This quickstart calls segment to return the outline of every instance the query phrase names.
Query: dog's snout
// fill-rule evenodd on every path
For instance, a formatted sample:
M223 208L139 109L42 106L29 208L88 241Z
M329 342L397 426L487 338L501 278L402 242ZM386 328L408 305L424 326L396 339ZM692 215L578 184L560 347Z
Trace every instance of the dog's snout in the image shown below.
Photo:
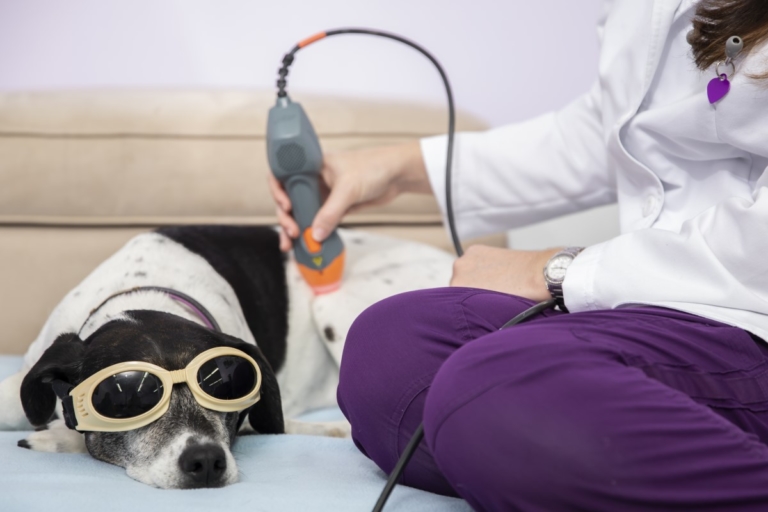
M182 453L179 459L179 464L183 474L187 477L190 487L217 487L223 485L223 479L227 466L226 456L224 450L217 444L205 444L189 446Z

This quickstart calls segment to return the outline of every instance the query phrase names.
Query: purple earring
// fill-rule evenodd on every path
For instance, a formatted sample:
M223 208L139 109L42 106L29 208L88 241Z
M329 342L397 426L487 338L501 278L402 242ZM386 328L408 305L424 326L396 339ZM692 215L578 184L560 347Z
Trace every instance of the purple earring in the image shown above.
M735 66L733 61L743 48L743 41L741 37L737 36L730 36L726 43L726 61L716 63L716 77L711 80L707 87L707 93L710 104L714 104L727 95L730 89L730 84L727 73L720 73L720 66L731 67L731 77L735 72Z

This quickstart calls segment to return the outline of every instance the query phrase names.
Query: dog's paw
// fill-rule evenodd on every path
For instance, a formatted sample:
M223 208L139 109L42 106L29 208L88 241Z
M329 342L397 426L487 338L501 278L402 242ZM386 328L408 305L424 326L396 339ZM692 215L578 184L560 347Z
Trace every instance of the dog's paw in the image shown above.
M57 419L48 424L48 428L36 431L31 434L25 439L18 441L18 446L24 448L44 452L67 453L87 453L86 449L84 435L74 430L69 429L61 419Z
M306 422L288 419L285 423L285 430L287 434L308 435L341 438L351 438L351 426L349 422L344 420L329 422Z

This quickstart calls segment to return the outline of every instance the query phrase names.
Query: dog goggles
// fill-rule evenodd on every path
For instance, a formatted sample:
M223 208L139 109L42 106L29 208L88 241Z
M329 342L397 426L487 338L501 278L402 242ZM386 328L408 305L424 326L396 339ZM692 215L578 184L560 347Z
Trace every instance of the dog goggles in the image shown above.
M243 411L259 401L262 378L260 368L254 359L240 350L229 347L217 347L199 354L184 369L169 371L151 363L132 361L115 364L97 372L75 387L59 380L52 381L54 390L64 404L64 415L67 426L79 431L92 431L113 432L137 429L157 420L168 411L173 384L186 383L198 403L208 409L224 412Z

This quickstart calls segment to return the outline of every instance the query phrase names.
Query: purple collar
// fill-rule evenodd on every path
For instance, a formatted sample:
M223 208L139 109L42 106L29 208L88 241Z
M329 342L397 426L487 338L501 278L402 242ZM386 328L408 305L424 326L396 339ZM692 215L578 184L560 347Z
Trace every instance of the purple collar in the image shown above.
M209 311L201 304L193 298L179 291L163 287L147 286L133 288L116 293L108 297L100 304L95 308L91 310L87 318L78 331L77 333L78 337L92 316L108 302L116 297L142 291L156 291L164 293L173 299L189 308L202 320L206 327L217 332L221 332L220 327Z

